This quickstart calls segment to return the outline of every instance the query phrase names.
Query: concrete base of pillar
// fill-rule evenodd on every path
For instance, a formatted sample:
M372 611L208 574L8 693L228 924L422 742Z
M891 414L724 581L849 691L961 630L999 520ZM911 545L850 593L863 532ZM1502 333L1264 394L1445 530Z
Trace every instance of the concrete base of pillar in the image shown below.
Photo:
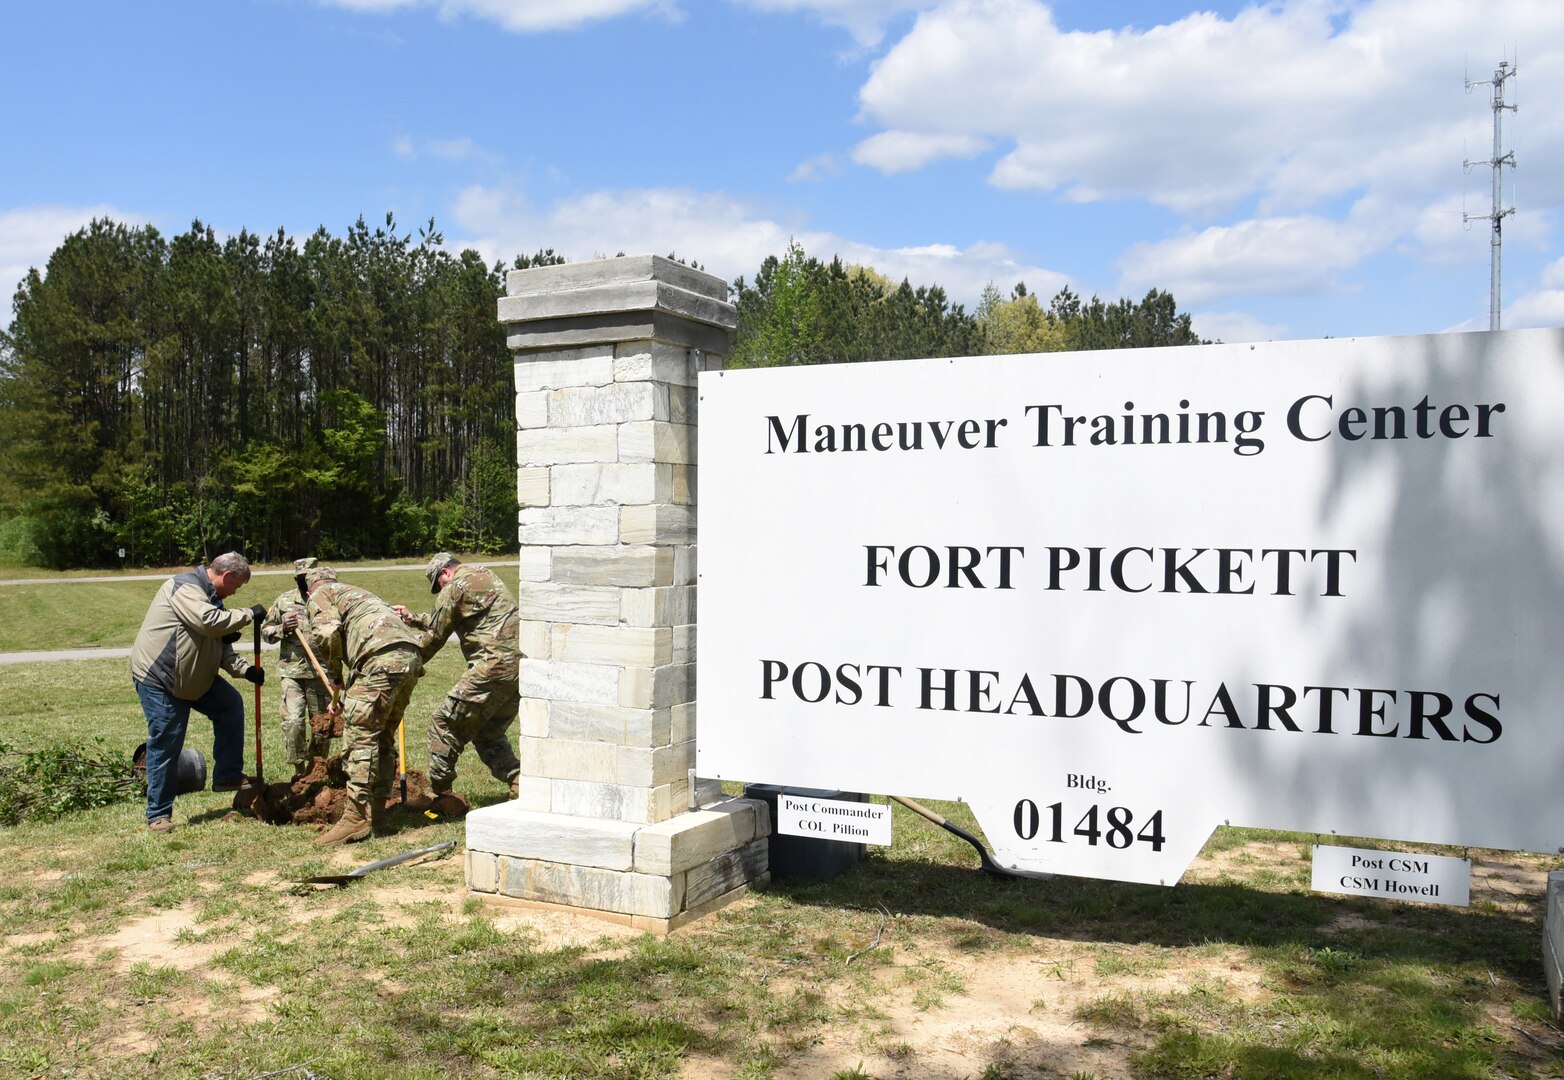
M475 895L590 913L663 934L726 904L752 886L769 882L768 846L771 824L765 803L743 799L726 799L659 823L645 824L523 810L514 801L482 808L467 815L467 884Z
M666 935L715 912L747 894L753 889L764 889L769 883L769 874L763 874L759 879L731 890L692 909L687 910L672 918L664 919L547 902L521 899L497 893L472 891L471 895L488 905L524 910L555 911L588 916L608 922L659 935Z

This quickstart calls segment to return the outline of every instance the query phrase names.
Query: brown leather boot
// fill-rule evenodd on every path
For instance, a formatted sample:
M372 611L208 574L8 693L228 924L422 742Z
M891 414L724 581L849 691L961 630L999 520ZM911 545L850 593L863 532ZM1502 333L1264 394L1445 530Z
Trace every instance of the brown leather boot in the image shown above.
M510 779L509 790L509 797L512 801L519 797L519 773Z
M432 801L429 807L430 812L442 817L458 819L464 817L471 807L465 798L452 792L448 791L436 796Z
M371 836L372 826L367 814L365 803L349 799L345 801L343 814L340 820L329 830L313 841L316 846L330 846L344 843L361 841Z

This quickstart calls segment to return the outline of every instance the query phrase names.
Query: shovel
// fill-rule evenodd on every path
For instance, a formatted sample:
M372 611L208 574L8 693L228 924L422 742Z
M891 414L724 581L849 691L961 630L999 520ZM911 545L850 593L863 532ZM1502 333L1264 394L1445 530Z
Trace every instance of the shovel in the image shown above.
M399 720L398 734L399 768L400 797L401 803L405 808L407 801L407 782L405 736L405 722Z
M982 871L990 875L1045 880L1050 879L1053 875L1040 872L1018 870L1003 866L995 862L980 840L971 833L949 821L937 813L908 798L897 796L889 796L892 800L965 841L975 848L978 854Z
M303 648L315 672L322 682L332 690L331 704L336 705L341 688L329 678L314 654L307 640L307 635L295 630L295 637Z
M260 683L255 683L254 688L255 718L255 761L257 785L264 787L264 776L262 758L262 689ZM253 664L257 669L261 669L261 620L254 620L254 641Z
M377 861L343 874L319 875L298 879L302 883L341 885L349 884L376 870L382 869L406 862L423 856L431 855L451 848L458 842L454 839Z

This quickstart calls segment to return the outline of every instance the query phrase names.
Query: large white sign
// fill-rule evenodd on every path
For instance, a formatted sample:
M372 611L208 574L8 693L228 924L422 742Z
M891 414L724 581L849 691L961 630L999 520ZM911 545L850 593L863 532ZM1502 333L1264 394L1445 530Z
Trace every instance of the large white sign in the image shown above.
M700 375L700 776L967 801L1001 862L1022 869L1170 884L1219 823L1468 845L1553 851L1564 839L1555 801L1564 758L1564 379L1564 330L894 362L711 373Z

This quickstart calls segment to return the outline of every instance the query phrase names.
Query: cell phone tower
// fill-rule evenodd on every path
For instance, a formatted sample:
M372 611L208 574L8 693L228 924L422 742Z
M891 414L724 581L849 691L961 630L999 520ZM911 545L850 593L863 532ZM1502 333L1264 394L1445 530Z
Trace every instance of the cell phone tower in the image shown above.
M1505 102L1506 84L1517 75L1518 66L1512 66L1506 61L1501 61L1491 80L1465 80L1465 88L1469 94L1474 86L1487 85L1492 86L1493 145L1491 158L1485 161L1463 161L1463 169L1469 173L1473 166L1488 165L1492 170L1492 207L1489 215L1463 214L1463 223L1479 220L1491 221L1490 330L1500 330L1502 222L1504 218L1517 212L1513 206L1507 209L1502 207L1502 168L1507 165L1514 170L1516 162L1514 152L1502 152L1502 115L1505 110L1517 112L1517 105Z

